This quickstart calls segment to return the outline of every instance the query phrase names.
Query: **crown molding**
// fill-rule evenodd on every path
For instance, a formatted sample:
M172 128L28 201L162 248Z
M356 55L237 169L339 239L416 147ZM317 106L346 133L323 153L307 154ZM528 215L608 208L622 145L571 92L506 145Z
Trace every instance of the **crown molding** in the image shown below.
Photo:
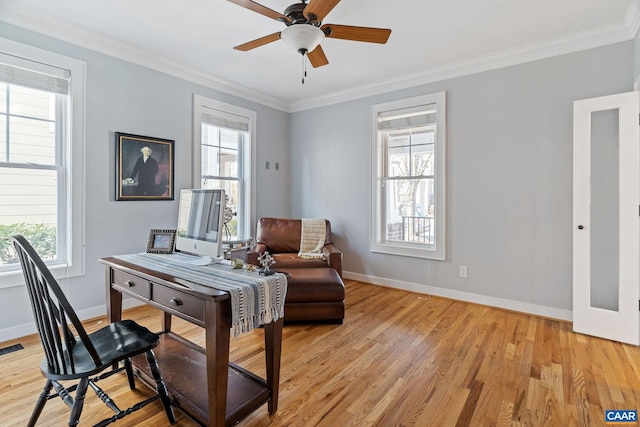
M50 16L10 1L12 10L5 10L0 4L0 21L35 32L78 46L98 52L170 75L266 106L288 112L288 102L241 85L181 64L156 55L128 44Z
M333 93L310 100L292 101L289 105L289 112L296 112L316 108L418 86L445 80L525 63L603 46L633 39L633 35L626 23L621 21L617 23L593 29L506 50L432 68L416 73L408 74L392 79L383 80L353 89ZM632 0L635 4L640 0Z

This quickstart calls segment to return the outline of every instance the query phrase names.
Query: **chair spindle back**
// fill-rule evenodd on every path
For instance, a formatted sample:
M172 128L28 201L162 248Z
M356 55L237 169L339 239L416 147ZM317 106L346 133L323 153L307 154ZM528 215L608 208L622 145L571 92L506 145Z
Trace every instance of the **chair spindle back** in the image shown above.
M62 375L75 373L73 360L70 356L72 347L77 343L69 323L73 326L79 338L83 342L96 366L101 366L101 361L84 328L53 275L33 248L22 235L13 235L13 241L14 247L19 257L33 311L35 323L43 346L46 359L50 370Z

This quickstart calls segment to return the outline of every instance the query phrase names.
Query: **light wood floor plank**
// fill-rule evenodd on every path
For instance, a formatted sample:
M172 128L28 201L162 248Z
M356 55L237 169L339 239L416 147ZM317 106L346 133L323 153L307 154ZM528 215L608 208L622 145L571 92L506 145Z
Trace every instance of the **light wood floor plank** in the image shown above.
M418 427L443 426L604 426L604 409L640 409L640 348L573 333L569 323L431 296L385 288L346 280L346 318L343 325L306 324L284 326L279 409L272 417L263 406L239 423L239 427L376 426ZM39 371L42 350L36 335L0 343L0 349L20 342L25 349L0 356L0 426L24 426L44 383ZM257 330L231 340L231 360L261 376L265 375L263 330ZM168 425L158 401L113 425L150 427ZM117 375L103 383L121 407L141 397L152 393L142 383L133 394ZM58 426L67 424L68 408L57 399L46 404L39 426ZM154 330L160 329L159 311L149 307L139 307L125 312L127 316ZM87 425L111 414L93 394L87 396L81 425ZM204 342L204 330L175 318L173 329L201 346ZM192 427L197 424L177 410L178 426ZM85 322L89 331L104 326L105 318Z

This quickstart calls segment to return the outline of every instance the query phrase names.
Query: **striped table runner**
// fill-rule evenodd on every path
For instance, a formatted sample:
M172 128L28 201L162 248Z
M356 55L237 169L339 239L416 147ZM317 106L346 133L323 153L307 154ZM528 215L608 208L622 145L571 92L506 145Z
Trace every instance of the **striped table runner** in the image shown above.
M232 324L231 333L235 336L248 332L263 324L272 322L284 317L284 304L287 288L286 276L280 273L269 276L262 276L255 272L249 272L245 270L232 269L228 261L223 261L219 263L205 266L198 266L188 263L192 256L180 253L166 254L137 253L113 256L116 258L136 265L219 290L228 292L230 296L232 313Z

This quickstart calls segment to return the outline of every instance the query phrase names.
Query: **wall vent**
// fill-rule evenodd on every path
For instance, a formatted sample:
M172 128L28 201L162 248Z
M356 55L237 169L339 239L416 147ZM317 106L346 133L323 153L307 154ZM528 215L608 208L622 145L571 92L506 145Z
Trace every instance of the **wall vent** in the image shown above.
M10 353L23 349L24 349L23 345L21 344L16 344L8 347L0 348L0 355L4 355Z

